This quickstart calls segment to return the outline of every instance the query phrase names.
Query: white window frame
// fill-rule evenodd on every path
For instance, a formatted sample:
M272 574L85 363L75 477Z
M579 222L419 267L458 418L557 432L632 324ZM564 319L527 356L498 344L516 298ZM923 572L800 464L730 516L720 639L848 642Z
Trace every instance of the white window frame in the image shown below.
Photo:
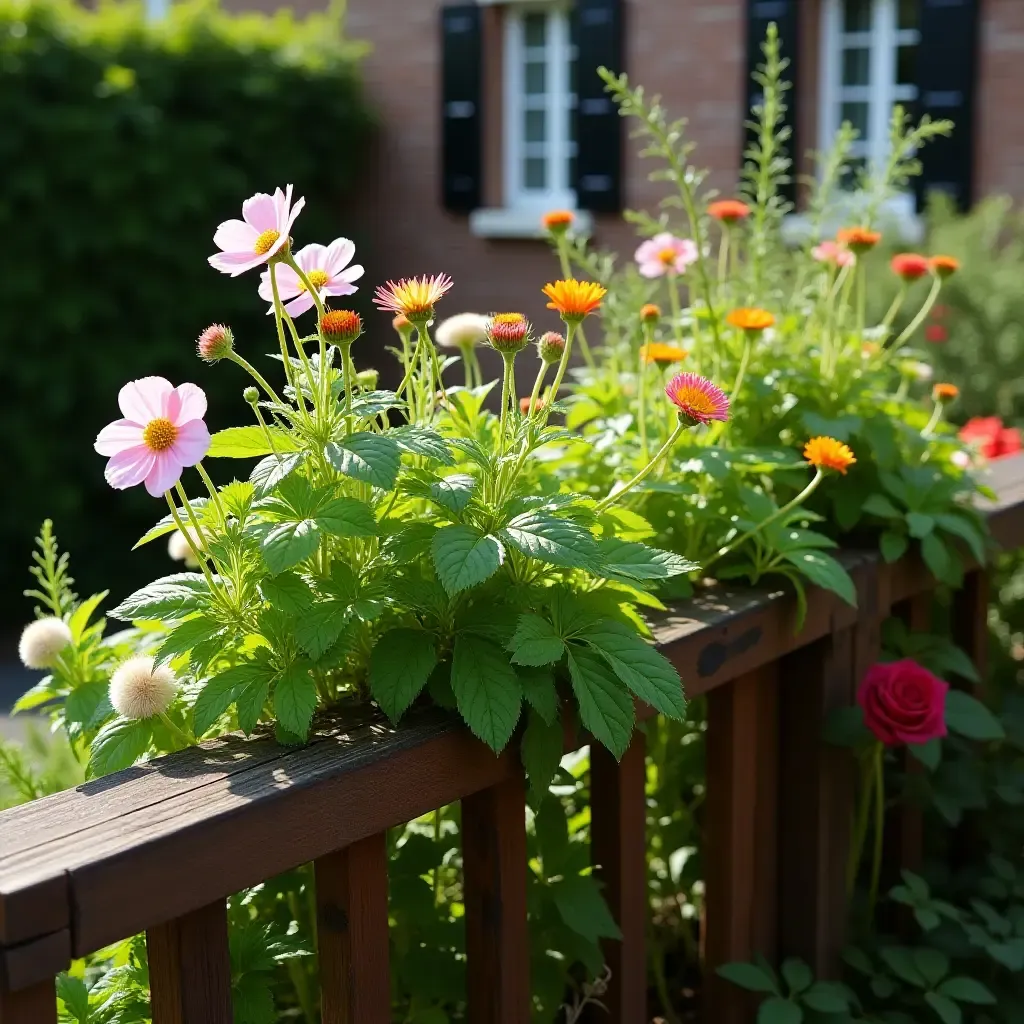
M504 53L504 201L507 208L538 213L554 208L576 209L577 204L576 190L568 178L570 120L574 106L569 90L568 69L571 54L570 7L547 2L509 6L505 12ZM548 19L546 87L546 142L526 143L523 138L524 113L527 108L524 77L526 52L524 18L528 14L544 14ZM543 149L551 178L546 189L527 189L523 180L524 161L533 146Z

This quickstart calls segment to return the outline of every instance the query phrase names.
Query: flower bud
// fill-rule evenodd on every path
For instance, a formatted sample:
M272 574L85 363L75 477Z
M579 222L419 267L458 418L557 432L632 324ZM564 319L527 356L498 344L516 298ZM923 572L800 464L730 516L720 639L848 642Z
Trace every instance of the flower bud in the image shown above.
M140 656L131 658L121 664L112 674L109 689L110 703L123 718L136 720L149 718L167 711L174 699L177 688L176 676L167 665L156 667L152 657Z
M558 332L550 331L544 334L538 339L537 346L539 358L546 364L551 364L559 362L564 352L566 342L564 336Z
M549 211L542 216L542 226L553 235L557 236L564 234L573 223L575 218L573 212L568 210L561 209Z
M379 372L374 369L368 369L357 372L356 376L356 380L360 388L367 390L372 390L376 389L379 377Z
M245 402L250 405L255 405L259 399L259 390L254 386L248 386L243 390L242 397Z
M325 313L320 322L320 329L328 342L343 345L349 345L357 339L362 332L362 324L360 316L355 312L348 310L333 310Z
M531 414L531 401L530 397L522 397L519 402L520 413L525 416ZM544 409L546 403L543 398L538 398L534 404L532 411L540 411Z
M29 669L46 669L52 667L61 651L72 643L72 633L67 624L61 619L51 616L36 620L25 627L19 641L19 657L23 664Z
M197 352L200 358L209 363L215 363L228 356L233 351L234 345L233 333L228 327L222 324L213 324L204 330L197 340Z
M531 326L527 318L521 313L500 313L491 317L487 332L488 339L492 347L504 355L513 355L523 349L530 341Z
M943 382L939 382L934 385L932 392L933 400L938 403L943 403L955 400L959 395L959 388L954 384Z
M660 320L662 313L660 307L652 303L647 303L642 306L639 313L639 317L642 324L649 326L655 324Z
M199 565L188 539L182 531L175 529L168 538L168 554L171 559L182 562L189 568L197 568ZM189 529L189 537L195 542L195 533Z

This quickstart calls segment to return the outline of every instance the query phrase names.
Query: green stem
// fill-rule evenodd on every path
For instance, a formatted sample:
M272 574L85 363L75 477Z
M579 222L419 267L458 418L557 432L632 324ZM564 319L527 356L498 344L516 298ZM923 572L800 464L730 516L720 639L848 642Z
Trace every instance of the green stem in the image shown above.
M541 388L548 369L548 364L542 361L541 365L532 390L527 415L532 419L537 412L537 403Z
M846 881L847 899L851 898L853 893L866 839L871 801L874 790L873 765L873 750L872 757L864 760L864 769L861 782L861 789L852 842L847 863Z
M284 327L283 309L276 280L276 261L272 261L268 267L268 271L272 287L273 302L278 338L286 380L291 386L295 387L294 377L287 345Z
M730 229L723 224L720 242L718 262L718 270L719 286L720 292L724 285L728 275L728 265L730 242Z
M514 355L502 353L504 366L503 371L501 410L499 424L499 453L503 455L505 448L505 437L508 409L511 391L514 386Z
M472 344L465 344L461 346L461 351L465 375L465 386L467 390L472 390L473 384Z
M417 331L417 342L413 349L411 358L408 362L406 372L396 392L400 398L403 391L407 390L411 392L411 381L415 366L419 360L423 338L422 334ZM409 416L410 420L415 418L415 409L411 394L406 399L408 405L413 408L413 416Z
M563 279L571 279L573 274L568 255L566 235L562 234L557 239L557 248ZM592 369L595 365L592 355L585 337L582 322L579 326L578 334L581 352L587 366Z
M936 400L930 419L922 431L920 436L925 439L930 438L935 428L938 424L941 418L943 409L943 403Z
M341 346L343 377L343 384L345 392L345 403L346 435L351 435L353 431L352 402L352 370L350 358L351 343ZM325 370L322 365L321 372Z
M730 398L733 402L739 399L740 392L748 365L752 347L752 337L751 332L745 331L745 342L737 375Z
M594 512L599 513L616 502L624 495L646 479L664 456L666 456L687 425L680 421L665 443L643 469L638 473L621 488L610 493L595 506Z
M169 489L165 495L172 516L178 529L185 538L195 558L203 572L210 587L212 594L216 595L219 591L208 568L206 552L197 548L195 541L182 521ZM197 532L197 538L203 536L198 528L198 524L186 498L186 506ZM180 494L185 495L179 482L176 486Z
M284 404L275 391L257 370L246 360L236 352L232 351L227 358L246 370L260 386L271 400L280 406Z
M433 882L434 900L435 906L440 907L443 901L443 889L441 873L441 865L439 864L433 869ZM435 848L440 846L442 835L442 810L439 808L434 811L433 833Z
M673 324L673 336L678 347L684 347L681 304L678 292L677 277L671 272L668 276L668 287L670 306ZM700 340L695 326L694 333L694 357L696 372L700 373L701 361Z
M195 467L202 479L213 501L222 522L226 527L227 521L227 516L221 501L218 490L200 460Z
M564 350L560 359L556 376L548 392L545 406L543 411L545 424L547 418L550 414L551 408L555 402L567 368L574 338L580 325L580 320L566 321L566 341Z
M898 350L905 341L909 339L920 326L929 314L937 299L942 286L942 279L936 275L924 304L911 322L897 338L892 346L892 351Z
M292 268L306 288L314 302L318 313L318 320L317 329L319 342L320 362L320 369L321 375L325 374L326 354L326 339L321 326L322 320L326 313L326 309L317 291L313 286L305 272L299 265L291 252L289 247L284 256L284 262Z
M881 327L889 328L895 318L905 299L907 292L907 287L905 281L901 281L899 289L884 317L881 323Z
M884 746L877 742L874 754L874 771L876 787L875 818L875 832L867 918L869 925L873 919L874 910L877 902L883 853L885 797L884 790Z
M166 712L160 712L157 716L160 720L168 729L172 735L178 742L183 744L183 748L193 747L196 743L196 739L190 736L179 727L173 721Z
M647 378L646 367L642 345L638 355L637 387L638 391L638 427L640 438L642 459L646 462L649 457L649 450L646 425L646 400ZM648 336L647 343L650 344L650 333L645 327L645 332Z
M432 417L438 393L441 397L441 405L447 404L447 398L442 376L442 372L436 346L430 337L427 324L424 323L422 329L425 339L425 344L430 357L431 370L431 381L436 377L436 387L432 385L430 391L430 406Z

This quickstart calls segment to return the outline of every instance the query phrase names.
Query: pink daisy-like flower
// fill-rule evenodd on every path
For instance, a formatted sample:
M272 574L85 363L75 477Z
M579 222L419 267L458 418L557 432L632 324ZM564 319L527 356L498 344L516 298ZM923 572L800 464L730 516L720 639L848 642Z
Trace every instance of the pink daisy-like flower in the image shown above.
M272 196L259 192L242 203L242 220L230 220L219 224L213 241L221 251L209 257L207 262L220 272L235 276L266 263L287 244L293 223L304 206L304 198L300 198L292 205L293 186L289 184L283 193L279 187Z
M345 238L337 238L327 247L316 243L305 246L295 254L295 261L303 270L322 301L327 297L353 294L357 289L353 282L363 276L364 268L360 265L348 266L355 252L354 242ZM279 295L289 316L297 316L313 307L314 299L294 270L289 265L277 265L275 272ZM263 272L259 289L260 297L271 303L269 313L274 313L272 288L269 269Z
M843 267L856 262L856 257L854 253L832 240L825 240L811 250L812 257L817 261L837 267Z
M682 274L698 257L698 251L695 243L689 239L682 239L665 232L657 235L641 244L636 250L635 257L641 275L648 278L656 278L671 273Z
M692 425L706 424L714 420L725 421L729 419L729 400L722 390L706 378L692 372L684 372L673 377L665 387L665 393L679 411L682 418Z
M403 315L414 322L419 318L432 316L434 306L453 285L452 279L446 274L405 278L397 282L389 281L376 289L373 302L380 309Z
M124 489L143 482L151 495L159 496L178 483L183 468L196 465L209 450L211 438L203 418L207 409L206 395L196 384L184 383L175 388L164 377L152 376L129 382L119 391L118 403L124 417L109 424L100 431L93 446L99 454L110 457L105 470L105 479L114 489Z

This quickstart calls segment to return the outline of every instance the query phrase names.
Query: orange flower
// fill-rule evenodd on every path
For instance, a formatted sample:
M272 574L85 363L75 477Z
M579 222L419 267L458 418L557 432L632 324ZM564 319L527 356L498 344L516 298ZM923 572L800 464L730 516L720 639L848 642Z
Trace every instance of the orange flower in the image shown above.
M932 396L936 402L942 402L955 400L959 395L959 389L956 385L949 383L942 382L934 384Z
M398 314L393 318L392 323L394 330L400 334L413 331L413 325L404 314Z
M730 224L747 217L750 212L749 206L740 200L732 199L726 199L713 202L708 206L708 214L718 220Z
M929 261L929 265L933 273L942 279L950 276L960 268L960 261L953 257L948 255L935 255Z
M320 321L320 327L326 339L333 342L350 343L356 339L362 331L362 324L360 316L355 312L348 310L332 310L326 312Z
M660 307L652 303L647 303L640 308L639 317L643 324L654 324L661 318L662 314Z
M844 245L855 253L864 253L875 247L881 239L881 233L862 226L855 226L847 228L840 229L837 235L837 240L840 245Z
M869 358L880 351L880 347L878 343L871 341L866 341L862 343L862 354L865 358Z
M520 413L524 416L530 414L530 397L522 397L519 402ZM538 398L534 405L534 411L539 411L543 409L546 403L543 398Z
M845 475L848 467L857 461L851 449L845 444L831 437L819 436L809 440L805 446L803 454L805 459L813 466L817 468L833 469Z
M731 311L726 318L727 322L734 327L749 331L762 331L775 323L775 317L766 310L754 307L738 308Z
M378 286L373 301L381 309L404 315L413 322L421 321L425 322L433 313L434 306L452 286L453 282L447 275L435 275L402 279L397 282L388 281L385 285Z
M688 351L674 345L656 342L651 342L641 346L640 352L642 360L646 363L655 363L660 367L664 367L676 362L680 362L688 356Z
M607 290L597 282L581 281L572 278L547 284L541 291L550 300L547 304L547 308L558 311L564 321L579 323L589 314L598 309Z
M561 209L549 211L542 216L542 224L545 229L553 233L560 233L566 231L573 223L575 219L574 213L568 210Z
M894 256L890 263L891 268L896 275L906 281L915 281L929 273L929 261L926 257L913 253L902 253Z

